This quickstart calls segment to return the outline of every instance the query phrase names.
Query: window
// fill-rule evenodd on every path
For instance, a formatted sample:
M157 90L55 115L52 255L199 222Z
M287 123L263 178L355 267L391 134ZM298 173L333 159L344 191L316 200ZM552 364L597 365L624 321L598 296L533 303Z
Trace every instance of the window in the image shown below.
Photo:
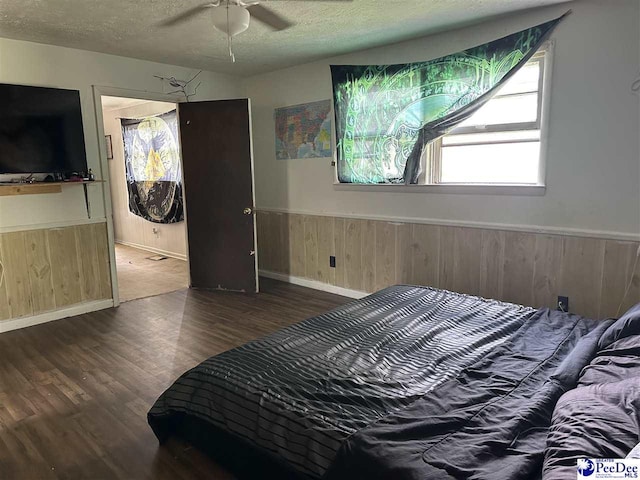
M543 139L546 90L549 78L551 57L551 44L547 43L517 72L498 91L483 107L453 130L428 146L423 153L421 160L421 174L418 180L418 186L439 186L432 191L487 193L501 192L505 193L544 194L544 172ZM375 165L382 173L380 178L401 178L405 164L396 165L379 162ZM397 185L392 183L354 182L338 184L346 189L355 188L375 188L390 189L403 188L405 184ZM380 148L362 147L361 161L378 157ZM412 136L406 148L400 141L393 151L400 151L404 154L393 156L405 159L415 140ZM409 119L402 117L402 125L409 124ZM385 139L385 135L377 135L371 139ZM355 138L361 140L369 137L360 136ZM397 89L391 92L396 94L401 91Z
M512 184L535 185L541 183L541 123L545 61L545 51L539 52L498 91L495 96L472 116L448 134L436 141L425 155L426 184Z

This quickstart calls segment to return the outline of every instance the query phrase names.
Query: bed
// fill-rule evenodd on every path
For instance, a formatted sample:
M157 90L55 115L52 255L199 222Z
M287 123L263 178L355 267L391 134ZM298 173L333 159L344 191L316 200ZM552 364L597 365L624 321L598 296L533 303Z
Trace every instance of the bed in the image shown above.
M242 477L251 477L272 468L280 478L366 479L533 478L541 476L543 464L548 475L567 472L565 462L573 462L572 478L576 478L574 457L557 452L546 460L547 442L556 404L563 394L575 388L583 368L614 343L633 334L640 321L626 319L597 321L546 309L541 310L427 287L401 285L390 287L211 358L182 375L156 402L148 414L149 423L161 443L173 435L185 436L231 466ZM620 449L632 448L633 433L622 441Z

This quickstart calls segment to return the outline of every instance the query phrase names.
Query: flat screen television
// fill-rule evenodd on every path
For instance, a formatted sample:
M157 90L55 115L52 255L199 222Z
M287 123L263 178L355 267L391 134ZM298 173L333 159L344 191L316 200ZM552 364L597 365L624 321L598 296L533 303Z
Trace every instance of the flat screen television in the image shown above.
M72 173L87 172L87 163L79 91L73 90L4 84L0 84L0 174L11 174L52 173L67 176Z

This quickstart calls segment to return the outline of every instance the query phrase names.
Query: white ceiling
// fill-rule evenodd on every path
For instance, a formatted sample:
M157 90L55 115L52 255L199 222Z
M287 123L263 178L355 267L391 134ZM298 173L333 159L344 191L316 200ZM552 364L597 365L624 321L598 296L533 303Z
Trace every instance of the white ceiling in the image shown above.
M142 104L148 101L139 99L121 97L101 96L103 111L107 111L114 110L131 107Z
M197 0L0 0L0 37L71 47L244 76L274 70L331 56L423 36L431 33L482 21L491 17L520 10L565 2L561 0L359 0L348 1L268 0L262 2L296 24L292 28L281 31L273 31L254 20L248 30L234 38L235 65L229 61L225 35L211 28L208 11L188 22L178 26L160 27L160 22L207 1Z

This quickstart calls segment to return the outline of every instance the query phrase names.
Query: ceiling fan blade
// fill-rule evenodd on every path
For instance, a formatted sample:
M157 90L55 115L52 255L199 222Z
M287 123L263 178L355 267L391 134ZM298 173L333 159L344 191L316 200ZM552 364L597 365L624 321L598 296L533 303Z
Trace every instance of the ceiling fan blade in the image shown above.
M265 6L260 4L257 4L246 7L252 17L275 30L283 30L292 26L294 24Z
M196 16L208 8L215 6L215 4L207 3L194 7L183 12L160 23L159 26L166 27L173 26L185 22Z

